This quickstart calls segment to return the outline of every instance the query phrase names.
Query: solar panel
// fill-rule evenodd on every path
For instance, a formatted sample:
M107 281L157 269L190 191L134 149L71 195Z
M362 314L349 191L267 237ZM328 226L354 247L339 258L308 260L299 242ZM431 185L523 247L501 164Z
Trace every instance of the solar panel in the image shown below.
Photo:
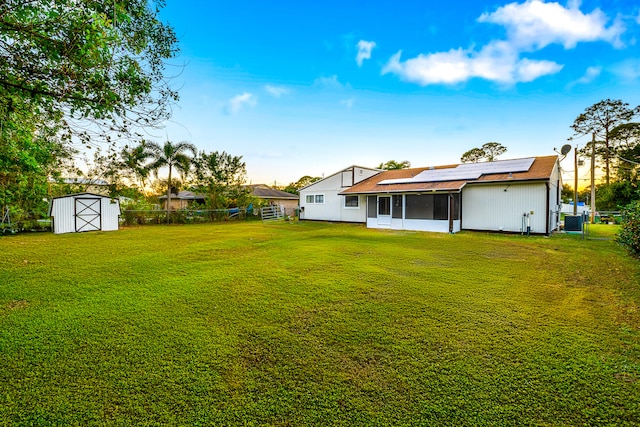
M430 169L422 172L411 178L391 179L381 181L379 184L398 184L465 180L477 180L483 175L489 174L510 173L525 172L529 170L535 159L533 158L525 158L523 159L507 160L491 162L471 163L461 164L454 168L436 169Z

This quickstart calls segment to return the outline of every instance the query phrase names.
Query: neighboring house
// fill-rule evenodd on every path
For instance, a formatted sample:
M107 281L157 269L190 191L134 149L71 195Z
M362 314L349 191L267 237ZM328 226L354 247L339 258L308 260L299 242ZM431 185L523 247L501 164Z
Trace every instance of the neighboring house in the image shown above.
M440 232L457 232L461 230L473 230L535 233L548 234L559 228L560 196L562 185L557 155L490 162L384 171L344 189L338 193L344 204L358 204L360 215L351 217L347 220L366 223L367 227ZM340 218L345 206L332 206L333 214L325 213L329 220L345 220Z
M246 186L251 190L250 194L255 197L274 205L279 206L284 210L284 215L294 216L298 207L299 201L299 196L297 195L274 189L264 184L254 184Z
M170 210L176 210L185 209L193 207L197 207L195 205L205 205L205 195L191 192L192 191L180 191L177 195L172 193L171 196ZM167 197L165 193L165 195L159 197L163 210L167 209L167 205L166 201Z
M381 173L381 169L377 169L355 166L351 166L312 184L300 190L300 219L307 220L339 221L352 222L366 222L366 195L340 195L341 192L368 178Z
M118 221L121 214L119 200L92 193L78 193L52 198L48 215L52 218L52 231L56 234L91 231L111 231L118 230Z

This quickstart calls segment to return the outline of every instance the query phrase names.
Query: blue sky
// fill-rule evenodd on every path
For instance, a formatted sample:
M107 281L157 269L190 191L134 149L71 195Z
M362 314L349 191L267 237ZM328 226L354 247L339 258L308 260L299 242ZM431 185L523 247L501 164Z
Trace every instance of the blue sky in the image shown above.
M453 1L448 2L406 1L216 1L168 0L161 17L175 28L182 51L168 71L181 97L165 130L157 133L157 139L186 140L207 151L224 151L244 158L249 182L285 185L305 175L326 176L353 164L374 167L387 160L409 160L415 167L457 163L464 152L493 140L508 148L502 159L552 154L572 135L570 127L577 115L596 102L607 98L620 99L634 106L640 104L640 2L621 0L550 2L535 1L505 2Z

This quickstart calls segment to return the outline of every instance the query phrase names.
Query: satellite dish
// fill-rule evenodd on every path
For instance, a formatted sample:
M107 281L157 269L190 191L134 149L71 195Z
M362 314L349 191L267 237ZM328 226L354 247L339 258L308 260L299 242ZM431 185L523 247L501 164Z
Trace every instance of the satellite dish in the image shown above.
M566 144L561 147L561 154L563 155L567 155L570 151L572 147L568 144Z

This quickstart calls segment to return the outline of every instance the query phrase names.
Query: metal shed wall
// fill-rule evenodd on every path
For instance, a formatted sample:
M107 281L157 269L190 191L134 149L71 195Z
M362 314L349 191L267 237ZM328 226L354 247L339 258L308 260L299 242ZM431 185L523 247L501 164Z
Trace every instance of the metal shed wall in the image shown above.
M104 231L113 231L118 230L119 222L119 217L121 213L119 202L118 200L103 196L89 193L84 193L54 198L51 203L50 214L52 218L52 231L56 234L71 233L76 232L76 199L100 199L100 225L99 230Z
M513 232L523 232L523 215L529 213L529 220L532 233L547 233L547 207L548 195L547 184L543 182L519 184L515 183L501 182L501 183L482 185L467 185L462 192L462 229Z

